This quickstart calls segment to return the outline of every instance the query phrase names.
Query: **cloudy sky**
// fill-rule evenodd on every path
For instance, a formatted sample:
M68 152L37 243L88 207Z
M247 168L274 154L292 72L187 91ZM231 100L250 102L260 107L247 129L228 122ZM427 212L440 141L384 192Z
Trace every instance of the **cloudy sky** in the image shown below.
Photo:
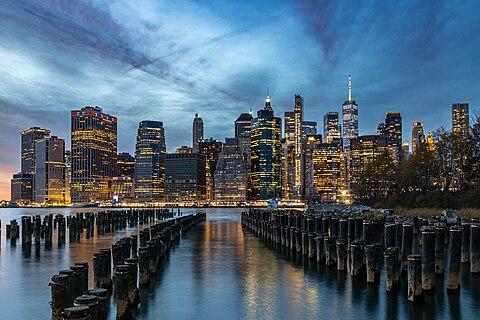
M409 141L412 121L423 121L427 130L451 125L451 103L468 101L472 111L480 107L480 1L429 0L407 1L362 1L266 0L246 1L75 0L2 0L0 7L0 199L9 199L11 174L20 170L20 132L32 126L47 128L70 144L69 110L95 104L119 119L119 151L133 152L138 121L147 119L164 121L168 151L191 143L191 127L194 114L198 112L205 122L205 136L222 140L233 135L233 121L251 105L255 112L264 104L266 86L270 87L272 105L277 116L292 108L295 93L305 97L305 119L320 122L327 111L340 111L347 94L347 77L352 74L354 100L358 102L360 134L371 134L389 111L401 111L403 118L404 141Z

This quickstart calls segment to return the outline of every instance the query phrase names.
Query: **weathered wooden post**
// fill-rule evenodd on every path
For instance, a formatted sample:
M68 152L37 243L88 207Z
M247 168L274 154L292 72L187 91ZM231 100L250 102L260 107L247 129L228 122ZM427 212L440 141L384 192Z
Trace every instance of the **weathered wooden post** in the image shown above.
M140 285L144 285L148 284L150 280L149 273L149 248L147 247L139 247L139 281Z
M97 309L98 319L100 320L107 319L108 317L108 300L109 294L107 289L103 288L98 288L87 291L89 295L92 295L97 297L98 304Z
M67 278L66 283L68 291L68 297L67 302L68 306L73 305L75 297L76 297L75 293L76 293L75 287L75 283L74 272L71 270L62 270L58 272L60 273L58 274L67 276Z
M73 272L73 277L75 285L74 286L75 289L74 294L75 297L80 296L86 291L86 288L84 288L84 267L82 266L71 266L70 268Z
M140 292L137 286L138 272L138 259L136 258L128 258L126 259L125 260L125 265L127 265L131 268L131 272L129 276L129 296L130 304L134 307L138 306L140 302L140 297L139 292Z
M446 225L443 223L435 223L436 236L435 241L435 273L438 274L443 274L444 272L444 259L446 230Z
M398 289L399 285L399 273L398 269L399 265L398 258L399 257L398 252L398 247L390 247L384 250L384 266L385 270L386 288L386 292L391 292Z
M408 296L408 300L412 302L419 302L423 300L422 282L421 259L421 255L409 255L407 259L408 261L408 266L407 279L408 287L407 292Z
M87 262L75 262L74 265L77 266L82 266L83 268L83 288L84 292L88 290L89 284L88 285L89 275L89 267Z
M464 263L469 263L470 261L470 223L466 222L462 223L463 230L462 239L461 258L461 262Z
M480 273L480 224L476 223L470 225L470 271L473 273Z
M326 266L331 266L335 264L336 260L336 251L335 238L331 237L324 237L325 260L325 262Z
M325 259L324 242L324 235L320 233L317 233L317 237L315 238L316 242L316 250L317 262L320 262L324 260Z
M348 219L344 218L340 218L339 223L338 239L343 240L347 240L348 232Z
M88 312L89 310L90 319L95 320L99 319L98 316L98 298L94 295L81 295L75 299L74 306L79 307L87 307L89 308Z
M350 260L351 264L350 270L351 272L351 276L357 276L361 273L360 272L363 267L363 248L361 242L353 242L351 245L350 250L351 256Z
M421 259L422 265L422 290L432 290L434 286L435 260L435 241L436 233L434 228L426 226L422 228L422 255Z
M344 271L346 267L346 260L347 248L346 241L341 239L337 239L339 240L336 240L336 244L337 264L337 270L342 271Z
M366 265L367 273L367 283L375 283L377 280L378 276L378 272L377 249L375 245L366 245L365 248Z
M447 290L458 290L460 286L459 281L460 276L461 256L462 237L463 229L462 227L452 226L454 227L450 227L450 234L449 257L449 264L447 286Z
M395 247L396 237L396 225L393 223L388 223L390 224L386 224L384 228L384 248Z
M402 252L401 256L402 258L402 272L407 272L408 266L408 262L407 260L408 256L412 254L413 246L414 225L410 223L405 222L403 225L402 240L402 248L401 246Z
M62 313L65 308L69 306L69 296L68 279L68 275L54 275L51 279L49 286L51 287L51 300L52 316L52 320L62 320Z
M114 285L117 309L116 318L119 319L132 319L132 309L130 303L128 291L129 287L129 277L132 271L130 267L126 265L116 265L114 270L115 274L115 281Z
M85 306L81 306L83 307L70 307L65 309L62 313L62 318L60 319L71 320L91 320L90 312L89 307Z

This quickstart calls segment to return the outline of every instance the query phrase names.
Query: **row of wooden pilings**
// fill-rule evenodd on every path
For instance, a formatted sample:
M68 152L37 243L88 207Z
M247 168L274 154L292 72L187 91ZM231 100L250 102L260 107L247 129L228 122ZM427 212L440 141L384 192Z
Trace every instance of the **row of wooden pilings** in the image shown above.
M154 208L145 208L133 209L123 210L112 210L96 212L83 212L68 216L48 214L42 218L40 215L21 217L21 228L16 219L11 220L6 226L6 238L14 242L21 236L22 245L28 246L32 243L32 239L35 245L40 245L41 239L44 239L45 247L51 247L53 236L53 230L57 229L57 240L58 244L65 244L68 235L69 242L78 242L84 232L87 239L94 236L95 232L98 234L107 234L123 228L151 223L157 220L163 220L173 218L176 214L174 210ZM180 216L182 212L178 211L177 215Z
M252 209L242 214L242 224L263 239L267 240L332 267L336 267L338 271L347 271L354 277L366 272L367 283L378 283L382 256L385 275L385 286L387 293L399 290L401 273L407 274L408 300L414 302L423 301L423 291L434 290L434 276L448 270L447 290L460 290L460 269L462 263L468 264L472 273L480 273L480 225L477 220L459 220L457 225L448 226L444 217L436 217L429 219L414 217L408 219L385 217L381 215L374 217L360 214L347 216L323 213L309 213L293 210Z
M206 219L206 215L202 212L197 214L184 216L172 220L160 222L140 230L137 235L122 238L109 248L102 249L98 252L93 254L93 289L89 289L88 268L88 263L82 262L77 262L68 270L63 270L52 277L50 282L52 299L51 304L53 320L65 319L100 320L107 319L109 298L112 291L116 300L116 319L132 319L134 310L140 302L139 288L149 283L151 275L155 274L172 246L179 237L193 226Z

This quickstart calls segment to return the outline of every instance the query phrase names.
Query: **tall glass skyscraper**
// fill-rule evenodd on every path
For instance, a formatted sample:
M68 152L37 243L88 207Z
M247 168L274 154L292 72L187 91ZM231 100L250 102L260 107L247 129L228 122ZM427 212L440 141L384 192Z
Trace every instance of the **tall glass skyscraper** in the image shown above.
M255 199L268 199L280 196L281 186L281 118L275 117L270 102L269 96L266 97L265 109L258 110L257 117L252 120L251 139L251 163L252 197Z
M341 138L341 127L339 123L338 112L328 112L324 115L323 120L324 132L323 139L324 143L332 143L334 140L339 141Z
M359 130L358 127L358 106L354 100L352 100L351 77L349 74L348 87L348 100L343 103L342 107L342 111L343 133L343 147L350 147L350 140L358 137Z
M464 136L466 136L468 132L469 128L469 103L454 103L452 106L452 131L457 134Z
M425 138L423 126L422 122L413 122L412 135L412 153L414 153L419 149L421 145L425 143Z
M400 112L387 112L385 122L385 136L387 140L392 156L396 161L402 161L402 118Z
M165 169L166 147L163 123L159 121L140 121L138 130L135 155L134 186L135 198L139 201L165 201Z
M36 142L35 149L35 167L34 192L35 202L42 204L61 204L65 203L65 165L64 161L65 149L65 141L54 136L41 139Z
M111 200L111 182L116 173L117 151L117 118L108 114L103 113L101 108L88 106L78 110L71 111L71 160L72 164L71 189L71 199L72 203L87 203L106 200Z
M215 174L215 200L228 201L246 201L247 181L246 168L243 157L238 145L238 139L234 138L226 138L225 143L217 164Z
M32 127L29 129L21 132L22 149L21 152L21 172L26 173L34 173L34 166L35 144L37 141L50 135L50 130L44 129L37 127Z
M193 152L198 153L199 151L199 142L203 140L204 138L204 128L203 119L198 117L198 112L195 116L193 123L192 136L192 144Z
M303 126L303 109L304 99L299 95L295 95L295 103L294 107L295 117L295 127L294 150L294 169L294 180L293 197L296 199L303 199L304 195L304 169Z

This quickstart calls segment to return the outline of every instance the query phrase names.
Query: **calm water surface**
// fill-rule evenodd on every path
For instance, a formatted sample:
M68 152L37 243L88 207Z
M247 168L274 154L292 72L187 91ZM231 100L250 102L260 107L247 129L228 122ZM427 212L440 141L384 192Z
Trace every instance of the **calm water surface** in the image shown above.
M174 247L149 286L141 289L141 303L137 312L137 319L315 319L323 318L340 319L478 319L480 310L480 276L462 272L462 288L460 293L446 293L443 277L437 278L436 291L425 296L425 304L413 307L406 299L406 284L398 294L387 295L385 291L383 273L378 286L367 285L365 276L354 279L347 274L309 261L285 251L273 248L259 240L241 225L240 214L243 209L216 209L198 209L207 213L207 221L198 225L182 238L179 244ZM80 209L0 209L2 228L0 260L0 319L50 319L50 291L48 283L52 275L78 261L88 261L92 272L92 254L102 248L110 247L118 238L138 232L136 228L128 228L111 235L96 236L92 239L82 238L80 243L68 243L59 248L54 234L53 248L46 250L43 244L38 248L33 243L30 250L23 249L20 239L15 245L5 239L5 226L9 220L16 218L19 223L21 215L36 214L61 213L67 215ZM194 209L183 209L184 214L193 213ZM114 311L109 314L111 319L115 318Z

